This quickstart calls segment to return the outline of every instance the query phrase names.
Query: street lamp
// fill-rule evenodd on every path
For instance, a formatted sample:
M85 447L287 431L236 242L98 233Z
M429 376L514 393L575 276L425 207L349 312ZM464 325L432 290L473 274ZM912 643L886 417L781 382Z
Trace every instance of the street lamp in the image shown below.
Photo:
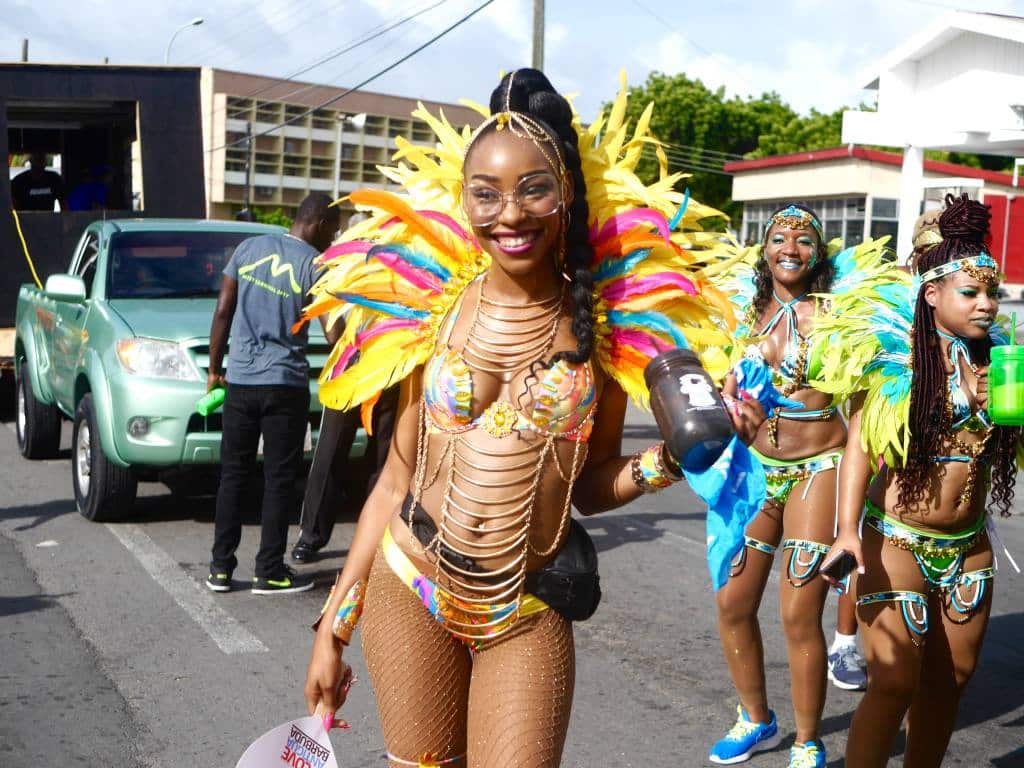
M358 129L362 129L365 124L367 115L364 113L353 115L346 115L340 112L337 116L337 130L335 154L335 166L333 190L333 197L336 201L340 196L340 185L342 154L343 132L344 125L347 123Z
M189 27L201 25L205 20L201 17L196 17L189 22L183 25L174 32L169 41L165 52L164 63L166 66L169 62L169 56L173 42L178 34Z

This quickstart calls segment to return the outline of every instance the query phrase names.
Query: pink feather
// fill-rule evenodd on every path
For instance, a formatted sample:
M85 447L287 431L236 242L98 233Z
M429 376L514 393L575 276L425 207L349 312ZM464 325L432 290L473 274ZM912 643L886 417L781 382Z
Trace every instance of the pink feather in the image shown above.
M420 215L444 226L449 229L460 238L466 241L470 240L468 233L451 217L445 214L439 212L427 210L416 211Z
M319 263L326 263L341 256L353 253L366 253L374 244L370 241L356 240L354 241L349 241L334 245L327 249L319 258Z
M332 369L330 379L332 380L338 377L346 368L349 362L355 354L357 350L357 346L349 345L341 354Z
M444 288L437 277L429 273L411 266L397 254L384 250L379 250L373 254L373 257L401 276L417 288L439 294Z
M657 230L665 241L669 242L669 230L668 223L664 216L656 211L649 209L636 209L615 215L606 221L598 232L596 224L591 227L590 238L592 244L599 244L616 235L623 234L639 226L650 226Z
M405 319L393 319L380 322L375 324L367 330L358 334L356 338L356 345L362 346L371 340L381 335L392 331L416 328L421 322L417 320Z
M611 334L611 341L613 346L631 346L646 356L653 358L662 352L673 348L672 345L664 343L654 336L644 331L625 329L614 329Z
M661 272L638 279L628 276L616 280L601 291L601 296L607 301L613 302L626 300L639 295L647 295L669 286L673 286L692 296L698 293L696 286L687 278L681 274L669 272Z

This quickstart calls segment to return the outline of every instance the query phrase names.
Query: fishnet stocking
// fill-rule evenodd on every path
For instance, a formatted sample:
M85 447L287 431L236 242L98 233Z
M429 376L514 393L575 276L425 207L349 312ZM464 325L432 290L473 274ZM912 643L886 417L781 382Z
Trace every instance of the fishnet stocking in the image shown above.
M387 751L404 760L415 761L428 751L440 760L467 753L466 768L558 768L569 722L575 675L575 655L571 623L551 609L527 618L471 656L465 645L449 634L390 569L379 551L371 570L361 628L364 656L374 688Z
M522 620L512 630L475 654L469 696L469 729L468 768L555 768L559 765L569 723L575 676L575 654L571 623L551 609Z
M404 760L415 761L428 752L441 760L465 754L467 711L471 668L470 655L465 645L453 637L435 620L412 592L388 567L382 552L378 551L371 570L360 629L364 656L376 696L381 724L387 751Z

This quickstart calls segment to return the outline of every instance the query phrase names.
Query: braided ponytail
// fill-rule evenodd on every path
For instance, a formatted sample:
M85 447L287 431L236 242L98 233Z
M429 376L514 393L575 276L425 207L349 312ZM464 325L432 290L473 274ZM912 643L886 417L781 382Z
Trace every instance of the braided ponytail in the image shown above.
M493 114L507 109L529 115L544 128L562 159L572 183L573 199L567 211L564 263L557 266L570 278L570 287L573 304L572 330L577 342L577 350L558 352L542 366L548 367L562 360L577 364L589 360L594 348L593 278L590 269L593 259L593 250L589 240L589 211L576 130L573 126L573 113L568 101L557 92L544 74L536 69L520 69L505 76L491 95L490 108Z

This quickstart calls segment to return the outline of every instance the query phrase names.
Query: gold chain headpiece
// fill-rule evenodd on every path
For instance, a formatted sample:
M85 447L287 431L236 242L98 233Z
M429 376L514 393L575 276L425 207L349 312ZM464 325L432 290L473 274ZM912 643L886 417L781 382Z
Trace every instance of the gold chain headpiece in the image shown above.
M507 129L515 136L531 141L543 155L557 176L564 200L569 197L568 171L558 138L538 121L529 115L511 109L511 91L516 72L512 72L509 76L505 94L503 110L494 114L478 126L467 141L463 154L463 165L470 150L481 135L493 125L498 132ZM553 148L553 157L546 145Z
M985 285L995 285L1003 281L1004 277L999 271L998 265L988 253L983 252L977 255L941 264L921 274L919 280L923 283L942 278L961 270L965 272L972 278Z
M818 235L819 243L825 243L823 228L819 220L810 212L793 204L773 214L765 228L764 237L767 238L768 232L773 224L792 230L811 229Z

